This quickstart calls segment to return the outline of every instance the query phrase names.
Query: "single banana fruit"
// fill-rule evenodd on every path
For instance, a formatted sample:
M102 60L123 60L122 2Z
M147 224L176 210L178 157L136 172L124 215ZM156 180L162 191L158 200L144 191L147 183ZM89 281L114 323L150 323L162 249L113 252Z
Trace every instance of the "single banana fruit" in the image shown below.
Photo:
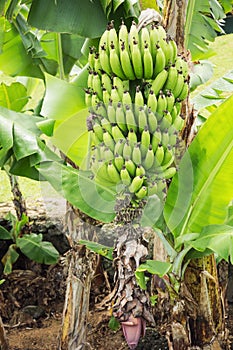
M168 76L168 71L166 69L162 69L164 70L160 71L152 83L151 90L153 90L156 97L159 93L163 88Z
M119 77L120 79L125 80L126 78L123 72L121 65L120 59L113 43L111 43L110 48L110 65L113 73Z

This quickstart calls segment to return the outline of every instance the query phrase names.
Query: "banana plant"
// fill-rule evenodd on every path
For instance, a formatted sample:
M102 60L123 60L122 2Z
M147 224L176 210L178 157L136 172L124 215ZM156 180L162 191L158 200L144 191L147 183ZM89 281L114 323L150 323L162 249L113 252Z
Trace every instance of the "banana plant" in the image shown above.
M39 128L43 128L43 133L49 125L49 136L52 135L52 141L71 161L85 170L81 171L75 170L59 161L51 162L48 157L44 157L38 149L38 137L32 153L25 154L27 168L34 168L34 176L38 176L38 171L70 202L88 215L105 222L112 221L115 216L115 199L116 191L115 187L107 188L102 183L95 186L85 167L87 163L85 158L88 150L88 133L86 129L86 107L83 87L87 86L88 74L86 63L87 59L88 45L98 45L98 37L103 33L108 19L115 19L116 26L120 25L119 18L123 17L127 25L131 24L132 17L136 18L138 14L138 3L134 1L98 1L94 3L85 3L70 1L64 6L63 2L49 3L42 1L30 1L27 9L26 22L24 16L19 16L15 10L16 4L21 6L21 2L10 1L3 6L7 18L11 19L11 23L5 22L9 27L9 35L3 43L3 53L0 57L1 65L6 73L13 75L19 74L28 75L35 74L39 78L45 79L46 86L45 95L43 99L42 108L38 109L39 113L48 119L43 120ZM194 48L191 44L191 40L186 40L186 48L190 48L193 57L198 58L198 53L206 51L207 46L204 40L202 46L198 40L199 27L192 26L190 22L194 15L199 16L200 22L204 28L203 32L206 40L213 40L214 36L212 28L216 28L216 21L225 15L217 2L211 2L212 11L207 3L203 4L200 13L194 2L189 1L186 25L186 35L192 35L196 32ZM16 60L12 68L8 58L13 56L14 38L18 48L25 57L23 63ZM89 26L81 25L83 20L90 15L91 11L100 14L99 20ZM82 68L76 79L67 81L74 63L79 58L79 67ZM42 30L50 30L59 34L44 34L40 42L35 32L28 24ZM13 158L18 150L11 142L10 147L5 142L3 154L7 150L13 150ZM65 58L66 41L70 41L68 48L69 57ZM82 50L83 55L73 49L77 43ZM19 173L18 160L16 156L14 171ZM33 74L30 70L33 63L37 66ZM98 199L97 206L93 208L93 198ZM31 161L32 155L40 153ZM61 34L68 31L71 35ZM78 338L72 333L73 340ZM59 78L50 74L59 74ZM78 5L78 12L73 11ZM101 212L104 206L106 212ZM80 16L73 16L74 12ZM16 71L20 62L20 69ZM86 187L91 189L85 192ZM58 17L61 12L63 17ZM84 41L85 36L89 39ZM68 334L64 334L65 339ZM7 46L8 42L12 44Z

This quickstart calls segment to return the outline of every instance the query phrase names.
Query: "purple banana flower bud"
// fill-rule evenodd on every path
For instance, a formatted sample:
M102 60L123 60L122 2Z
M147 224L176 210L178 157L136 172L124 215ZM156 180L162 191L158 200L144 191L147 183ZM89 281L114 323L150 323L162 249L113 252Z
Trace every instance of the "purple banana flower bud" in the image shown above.
M128 321L121 322L123 333L128 345L131 350L135 349L139 341L140 337L145 335L146 321L141 317L137 317L137 318L131 315L128 320Z

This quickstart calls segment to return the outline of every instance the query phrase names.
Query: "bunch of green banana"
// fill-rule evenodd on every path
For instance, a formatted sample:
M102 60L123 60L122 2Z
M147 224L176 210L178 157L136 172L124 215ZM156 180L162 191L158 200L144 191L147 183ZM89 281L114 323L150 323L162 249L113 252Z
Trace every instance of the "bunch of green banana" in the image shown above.
M179 132L183 127L184 121L180 115L181 103L186 97L189 91L188 78L188 66L186 60L177 54L177 48L175 42L169 38L162 26L153 24L149 27L144 27L139 31L134 21L128 31L127 26L123 23L117 31L112 20L108 25L106 30L100 39L98 48L91 47L88 59L90 67L85 92L85 101L90 113L87 119L87 128L91 135L92 147L90 162L90 167L97 182L109 186L117 186L117 190L127 192L137 201L154 194L160 195L166 187L166 180L175 175L176 169L174 164L175 156L175 148L178 143Z

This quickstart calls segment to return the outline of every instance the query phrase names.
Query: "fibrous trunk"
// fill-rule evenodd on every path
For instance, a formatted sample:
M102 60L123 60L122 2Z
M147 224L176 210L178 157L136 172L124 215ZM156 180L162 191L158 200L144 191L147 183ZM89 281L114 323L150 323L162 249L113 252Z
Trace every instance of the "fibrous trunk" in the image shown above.
M79 245L76 243L81 239L94 240L96 232L96 222L92 220L70 206L68 206L67 215L67 224L70 236L69 238L72 249L68 252L66 262L68 266L68 273L66 295L63 313L63 317L62 328L59 341L59 350L79 350L87 348L86 335L86 331L89 309L89 302L91 282L94 275L97 262L97 258L95 254L85 248L85 246Z

